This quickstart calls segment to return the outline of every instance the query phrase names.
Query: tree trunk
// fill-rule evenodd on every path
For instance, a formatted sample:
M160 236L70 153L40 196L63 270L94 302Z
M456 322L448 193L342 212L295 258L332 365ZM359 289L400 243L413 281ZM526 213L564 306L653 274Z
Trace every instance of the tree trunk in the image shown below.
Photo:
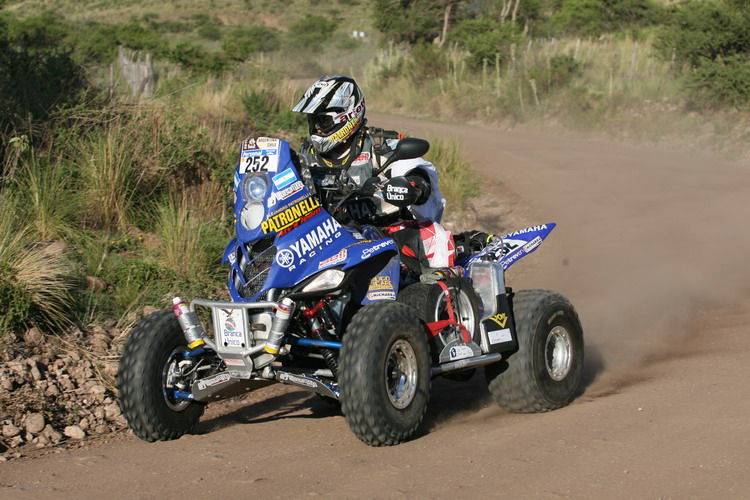
M444 45L447 35L449 24L450 17L453 6L453 3L448 3L445 7L444 15L444 19L441 37L438 45L441 47Z

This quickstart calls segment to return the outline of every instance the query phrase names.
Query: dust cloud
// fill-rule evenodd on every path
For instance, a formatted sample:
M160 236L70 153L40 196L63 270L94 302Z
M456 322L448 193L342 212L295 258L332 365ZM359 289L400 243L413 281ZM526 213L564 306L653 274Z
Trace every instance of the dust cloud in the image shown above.
M750 233L745 228L750 206L750 164L726 162L691 152L622 145L584 138L525 131L503 131L463 125L432 123L373 114L373 123L421 136L440 135L457 140L483 189L480 213L468 220L481 222L486 229L512 229L554 221L559 225L535 253L521 260L508 272L508 283L515 289L541 288L555 290L570 298L582 320L587 347L587 381L606 391L644 378L643 368L681 354L693 335L697 315L750 294Z

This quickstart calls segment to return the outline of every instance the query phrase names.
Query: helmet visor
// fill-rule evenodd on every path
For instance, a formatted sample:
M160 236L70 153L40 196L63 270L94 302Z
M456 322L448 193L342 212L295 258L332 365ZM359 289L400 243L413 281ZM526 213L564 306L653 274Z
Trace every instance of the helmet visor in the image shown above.
M308 120L309 130L311 134L320 133L327 135L334 131L337 124L334 122L335 114L312 114L308 116Z

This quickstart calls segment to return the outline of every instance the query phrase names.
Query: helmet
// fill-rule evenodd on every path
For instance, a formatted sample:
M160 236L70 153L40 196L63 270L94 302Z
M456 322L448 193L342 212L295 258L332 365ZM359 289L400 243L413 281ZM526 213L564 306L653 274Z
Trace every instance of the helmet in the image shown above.
M365 104L362 92L352 78L341 76L326 76L315 82L305 93L301 100L292 108L292 112L300 112L308 115L310 139L314 149L320 154L328 153L338 146L347 142L364 125Z

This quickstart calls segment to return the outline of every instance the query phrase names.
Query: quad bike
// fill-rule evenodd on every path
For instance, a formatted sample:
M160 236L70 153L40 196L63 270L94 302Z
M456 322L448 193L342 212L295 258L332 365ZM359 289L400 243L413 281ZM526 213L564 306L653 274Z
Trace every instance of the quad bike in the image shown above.
M118 377L119 398L124 417L137 437L149 441L176 439L193 429L209 402L231 397L274 383L289 384L339 402L349 427L361 441L373 446L394 445L411 438L425 415L433 377L443 375L459 379L484 365L489 391L499 404L513 412L545 412L569 404L582 377L583 333L575 308L561 295L543 289L514 292L505 286L504 271L523 256L535 251L555 225L547 224L517 231L499 238L479 252L465 256L454 270L425 283L404 275L395 241L371 225L339 223L332 215L345 200L332 201L330 192L351 189L344 173L317 175L298 165L286 141L261 137L244 140L234 180L236 236L225 249L224 260L230 267L228 285L232 302L193 299L190 305L175 297L173 310L158 311L142 319L133 329L123 351ZM418 139L403 139L385 163L422 156L430 145ZM195 309L211 310L211 325L204 328Z

